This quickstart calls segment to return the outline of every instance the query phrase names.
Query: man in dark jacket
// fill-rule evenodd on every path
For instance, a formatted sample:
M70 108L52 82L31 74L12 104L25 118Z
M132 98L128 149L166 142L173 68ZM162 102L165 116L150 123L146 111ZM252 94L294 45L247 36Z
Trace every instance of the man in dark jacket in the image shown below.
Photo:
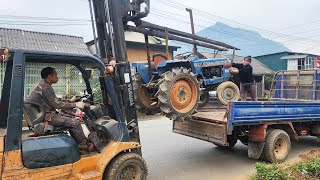
M37 102L43 106L46 112L45 120L47 123L56 127L63 127L68 128L70 134L76 141L78 145L79 149L91 151L93 148L93 144L88 141L84 133L79 120L65 116L56 112L57 109L61 109L66 110L76 108L83 109L86 103L80 102L76 102L78 98L74 97L67 102L61 100L57 98L53 89L51 85L58 82L58 77L57 73L55 69L50 67L46 67L41 71L41 75L42 79L32 90L29 96L29 100Z
M252 66L250 65L251 61L251 56L246 56L248 57L245 57L242 63L243 64L233 63L232 66L238 68L236 69L230 68L230 72L235 74L239 74L240 80L240 87L241 101L246 101L247 97L247 93L250 93L251 99L252 101L256 101L256 84L252 74L253 70Z

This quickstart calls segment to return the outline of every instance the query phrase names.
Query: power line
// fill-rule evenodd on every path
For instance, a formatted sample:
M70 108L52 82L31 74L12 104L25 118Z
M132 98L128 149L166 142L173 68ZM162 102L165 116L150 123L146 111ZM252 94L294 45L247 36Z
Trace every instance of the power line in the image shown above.
M290 29L303 26L306 25L314 24L315 23L320 22L320 20L315 20L317 21L313 21L306 23L300 24L298 25L290 26L283 28L282 28L278 30L283 30Z
M280 33L275 33L272 31L266 30L268 34L273 34L273 37L271 38L277 37L283 39L287 39L284 41L283 40L280 42L287 42L294 41L298 41L305 44L310 44L307 42L303 42L306 41L311 41L317 44L311 47L311 49L315 49L317 47L318 41L319 40L310 39L308 38L313 38L318 36L302 37L293 36L297 34L303 33L310 32L318 30L319 29L313 30L301 32L296 33L293 35L282 34ZM181 4L177 6L175 6L171 4L170 5L168 4L164 1L162 1L162 4L164 4L170 7L180 8L178 10L184 11L184 9L180 7L182 6L185 7L185 6ZM241 45L244 46L262 46L267 44L263 43L265 44L258 44L254 43L256 44ZM175 14L170 12L169 12L168 14ZM208 19L207 13L205 15ZM276 45L274 46L280 46L278 45L274 44ZM262 28L257 28L260 29ZM163 12L162 10L161 12ZM204 15L203 13L202 15ZM181 16L180 14L179 16ZM213 19L215 19L214 17ZM317 22L316 20L315 22ZM256 28L255 26L254 28Z
M86 24L45 24L29 23L4 23L0 22L0 24L7 25L19 25L34 26L82 26Z
M195 26L202 27L212 31L223 33L233 36L238 37L244 39L248 40L247 41L243 41L241 42L253 41L257 41L257 39L252 38L250 37L246 37L242 34L238 33L234 33L227 31L221 31L214 29L214 28L201 25L195 23ZM151 15L155 15L157 17L161 17L166 19L170 19L181 23L190 24L190 22L181 20L181 19L176 18L169 16L164 15L166 14L156 13L155 14L151 14ZM243 45L246 46L252 46L261 45L265 45L265 43L261 44L255 44ZM293 39L285 41L286 42L293 41L297 41L297 39ZM309 43L302 42L302 43L309 44ZM276 45L274 46L278 46L280 45ZM260 41L260 39L258 40L259 41ZM226 37L225 39L227 39Z
M10 15L0 15L0 18L4 18L19 19L33 19L44 20L61 21L70 21L87 22L92 22L88 19L73 19L63 18L59 18L43 17L30 16L26 16Z
M245 24L229 19L206 12L205 11L190 7L191 8L195 10L194 13L210 19L213 19L217 21L217 17L219 19L223 19L224 23L225 21L230 22L225 24L229 24L236 24L237 26L244 27L242 26L252 28L257 30L265 32L266 34L277 35L276 37L281 37L282 39L284 35L286 37L297 38L311 41L315 41L312 39L308 39L301 37L296 37L296 36L279 33L253 26ZM169 7L174 7L178 9L178 10L182 10L184 9L180 7L189 7L181 3L175 2L170 1L170 2L162 0L154 0Z
M62 21L58 22L51 22L35 21L25 21L17 20L19 21L14 20L14 21L1 20L1 22L6 23L22 23L37 24L63 24L61 25L66 24L81 24L86 25L90 23L73 22L66 22Z
M189 22L183 21L179 19L171 17L169 17L165 15L161 14L161 13L165 13L163 11L159 10L160 11L160 14L156 14L156 16L158 16L171 19L176 20L176 21L189 24ZM244 46L253 46L262 45L266 45L265 43L263 44L257 44L243 45ZM296 38L301 38L299 37L294 37L295 39L291 39L284 42L294 41L297 41L298 39ZM281 46L276 44L275 44L271 44L275 46ZM197 26L200 26L201 27L201 25L194 24ZM207 27L203 26L202 27L209 28L211 27ZM312 46L314 48L318 46ZM315 31L316 30L311 30L311 31ZM173 13L169 13L167 14L171 14ZM176 13L175 15L177 15ZM319 29L315 29L317 30ZM314 37L313 35L312 37Z

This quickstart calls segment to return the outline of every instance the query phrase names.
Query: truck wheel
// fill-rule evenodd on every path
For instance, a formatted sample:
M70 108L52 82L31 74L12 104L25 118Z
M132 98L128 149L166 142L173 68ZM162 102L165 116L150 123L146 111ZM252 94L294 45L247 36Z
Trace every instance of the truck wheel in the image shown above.
M135 153L125 153L120 155L111 161L111 162L108 166L104 174L104 180L146 180L147 178L148 171L146 163L140 155Z
M200 90L200 84L197 79L195 75L191 71L190 69L184 68L176 68L163 74L161 79L162 83L160 83L158 92L156 93L158 100L160 109L166 114L166 116L172 120L183 118L188 116L192 114L196 109L198 105Z
M230 81L228 81L221 83L217 88L216 95L217 93L217 97L220 102L225 105L228 105L229 102L238 101L238 100L240 97L240 92L238 86L234 83Z
M291 148L291 142L289 136L284 130L278 129L271 129L267 134L263 151L264 156L265 160L266 160L272 163L279 163L285 161Z
M158 108L157 107L156 103L151 99L154 95L149 89L142 85L143 83L141 78L139 74L135 74L132 79L133 79L132 83L133 85L134 97L136 109L140 112L145 114L148 115L153 115L160 112Z
M200 95L200 99L198 104L198 108L200 108L206 106L208 103L210 98L209 93L210 92L206 91L204 92Z

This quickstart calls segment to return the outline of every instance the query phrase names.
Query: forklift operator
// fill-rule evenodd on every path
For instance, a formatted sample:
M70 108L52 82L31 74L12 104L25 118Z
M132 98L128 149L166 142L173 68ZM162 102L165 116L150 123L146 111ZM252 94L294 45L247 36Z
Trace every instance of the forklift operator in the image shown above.
M57 98L53 89L51 85L58 82L58 77L57 73L55 69L51 67L47 67L41 70L41 75L42 79L32 90L29 96L29 100L31 100L40 103L45 109L46 113L45 117L45 121L49 124L56 127L60 127L67 128L69 131L70 135L74 138L77 143L80 150L85 150L89 152L93 149L93 144L89 142L84 133L79 120L65 116L61 114L57 113L56 109L60 109L67 110L75 108L83 109L86 103L82 102L75 102L79 100L76 96L71 99L67 102L61 100Z

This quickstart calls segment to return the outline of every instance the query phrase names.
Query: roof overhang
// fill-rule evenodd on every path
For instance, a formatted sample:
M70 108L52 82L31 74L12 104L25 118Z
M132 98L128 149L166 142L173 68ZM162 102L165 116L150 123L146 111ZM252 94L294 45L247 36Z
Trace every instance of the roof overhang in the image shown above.
M281 59L288 59L286 60L293 59L302 59L307 57L309 55L287 55L280 58Z

